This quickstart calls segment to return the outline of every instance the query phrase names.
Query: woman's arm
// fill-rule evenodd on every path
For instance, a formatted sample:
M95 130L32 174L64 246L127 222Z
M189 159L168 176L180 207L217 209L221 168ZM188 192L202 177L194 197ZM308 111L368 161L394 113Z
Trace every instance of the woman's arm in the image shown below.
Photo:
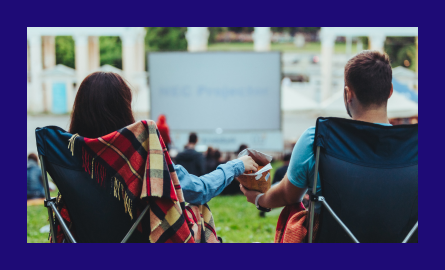
M185 201L192 204L200 205L206 203L216 196L220 194L224 189L227 186L232 182L234 178L240 175L247 170L252 170L256 171L258 166L250 157L246 156L241 158L230 161L225 164L219 165L216 170L208 174L199 177L188 173L186 169L182 166L173 164L183 191Z

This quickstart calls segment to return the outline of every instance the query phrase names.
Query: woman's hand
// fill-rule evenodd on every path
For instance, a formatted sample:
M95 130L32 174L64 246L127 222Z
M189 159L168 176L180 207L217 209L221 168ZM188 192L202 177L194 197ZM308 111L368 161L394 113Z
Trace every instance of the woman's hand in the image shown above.
M258 164L249 156L244 156L237 158L239 159L243 162L245 170L245 172L251 171L256 172L258 169Z

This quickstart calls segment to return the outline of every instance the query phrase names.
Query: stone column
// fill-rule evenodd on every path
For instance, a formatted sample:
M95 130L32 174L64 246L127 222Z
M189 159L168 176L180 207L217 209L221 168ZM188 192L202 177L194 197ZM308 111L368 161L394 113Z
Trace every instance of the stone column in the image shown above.
M363 51L363 43L360 37L359 36L356 47L357 51L357 53L361 53L359 52Z
M76 79L76 83L77 89L78 89L83 80L89 73L89 66L88 62L89 54L88 40L88 36L80 34L73 36L75 43L75 59Z
M253 37L254 43L254 50L257 51L270 51L271 45L271 38L272 34L270 28L271 27L254 27Z
M352 37L350 36L346 36L346 53L348 56L349 58L352 54Z
M121 37L123 45L123 69L125 78L130 82L134 93L132 103L133 111L137 113L146 113L149 109L148 99L149 93L147 82L147 77L145 69L145 61L146 57L145 52L145 37L146 31L142 28L132 28Z
M42 37L43 47L43 67L44 69L48 69L53 68L56 64L55 43L55 36L44 36Z
M99 41L99 37L97 36L89 36L88 39L89 60L89 73L91 73L98 70L100 66L100 56Z
M188 27L185 35L187 40L188 46L188 51L192 52L201 51L207 51L207 47L209 34L209 30L205 27Z
M335 35L328 33L322 28L320 33L321 47L321 57L320 61L321 67L321 76L322 80L321 85L321 101L325 101L327 99L331 96L332 86L332 61L334 49L335 41Z
M375 34L371 36L369 36L370 49L373 50L377 50L381 52L384 52L384 45L386 38L386 36L382 34Z
M134 74L137 69L136 58L137 53L136 46L136 39L137 37L135 32L129 30L121 35L122 45L122 64L123 72L125 79L129 81L132 85L134 77Z
M27 41L27 74L28 72L27 76L28 75L27 81L29 84L30 80L30 69L31 71L30 66L31 68L30 63L31 63L30 60L30 50L29 41Z
M137 34L136 41L136 48L137 52L136 61L137 62L136 67L136 71L139 72L144 72L145 70L145 62L146 58L145 49L145 36L146 32L144 28L141 32Z
M29 107L30 107L30 111L38 113L44 111L42 83L41 75L42 71L42 41L41 36L37 35L33 35L29 37L30 53L30 58L31 80L31 87L30 92L28 98L30 102Z

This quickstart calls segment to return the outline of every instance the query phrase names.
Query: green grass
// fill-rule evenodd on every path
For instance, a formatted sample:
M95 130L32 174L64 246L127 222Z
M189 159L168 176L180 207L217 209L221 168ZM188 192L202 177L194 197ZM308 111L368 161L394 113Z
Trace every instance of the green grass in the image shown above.
M245 196L241 195L236 195L232 196L218 196L212 199L209 203L209 205L214 217L216 227L217 235L221 237L224 243L250 243L254 242L269 243L273 242L274 238L277 221L281 209L276 209L266 214L264 218L259 217L259 212L254 205L247 202Z
M265 218L259 217L259 212L254 205L247 202L245 196L241 195L233 196L218 196L212 199L209 203L210 208L213 214L218 236L222 237L224 243L248 243L257 242L266 243L273 242L278 217L282 208L272 210L271 212L267 213ZM47 209L43 206L27 206L27 243L48 243L48 233L39 233L40 228L48 224L48 218ZM282 162L278 161L272 163L273 168L271 174L273 180L274 170L282 166ZM50 196L54 197L57 195L57 191L53 191Z
M39 233L40 228L48 224L49 224L48 219L48 212L46 208L42 205L40 206L27 206L27 243L48 243L48 233ZM52 191L51 194L52 198L57 196L57 191Z
M292 43L271 43L271 51L295 52L314 53L321 53L321 46L320 42L307 42L303 48L298 48ZM253 43L214 43L208 45L208 51L253 51ZM346 43L336 43L334 49L335 53L346 53ZM356 43L352 43L352 53L356 53Z

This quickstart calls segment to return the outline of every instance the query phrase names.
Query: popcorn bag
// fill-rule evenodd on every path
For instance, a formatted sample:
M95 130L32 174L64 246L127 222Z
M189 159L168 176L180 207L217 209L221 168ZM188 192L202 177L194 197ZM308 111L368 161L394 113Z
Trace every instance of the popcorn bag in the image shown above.
M248 155L259 165L257 173L247 173L240 175L237 179L243 186L251 190L259 191L263 193L270 189L272 180L270 175L270 171L272 167L270 163L273 157L250 148L248 148L239 153L238 157L240 157Z

